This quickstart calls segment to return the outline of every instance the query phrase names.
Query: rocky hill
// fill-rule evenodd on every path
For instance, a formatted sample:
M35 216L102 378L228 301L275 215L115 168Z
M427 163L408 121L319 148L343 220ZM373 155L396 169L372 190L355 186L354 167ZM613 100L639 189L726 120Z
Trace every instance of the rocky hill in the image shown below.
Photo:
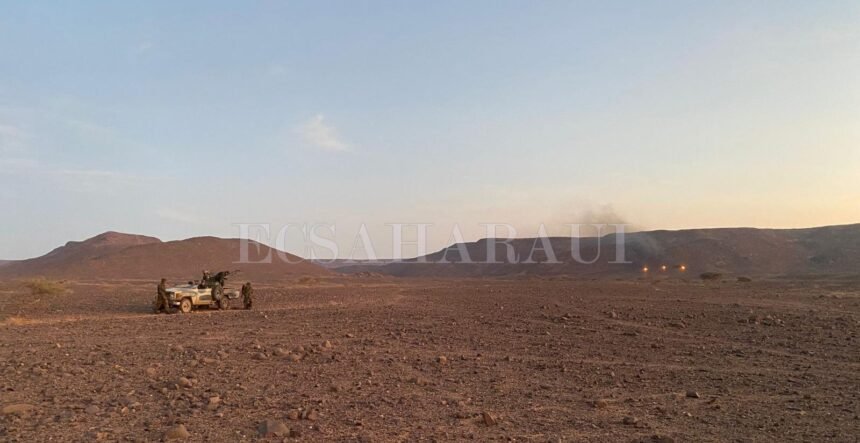
M292 255L252 241L249 246L249 262L258 262L268 256L272 258L270 263L237 264L240 258L240 240L211 237L200 237L177 241L163 242L157 238L112 232L108 232L80 242L69 242L43 256L31 259L11 262L0 268L0 277L11 278L34 276L75 279L155 279L161 277L186 280L199 278L201 270L239 270L241 279L262 279L269 280L298 275L322 275L330 272L321 267Z
M663 230L627 234L622 238L614 234L580 239L550 238L549 242L558 264L548 264L540 242L532 238L510 240L517 263L507 263L507 250L500 240L495 241L495 263L488 263L488 244L494 241L486 239L452 246L419 259L373 267L372 271L397 276L464 277L539 275L633 276L638 275L698 275L703 272L763 276L839 275L860 273L860 224L800 229L766 229L742 228L698 229L673 231ZM369 271L369 267L358 265L339 268L339 272ZM625 264L614 263L619 248L623 248ZM578 251L581 260L576 261L574 251ZM587 265L580 261L593 261Z

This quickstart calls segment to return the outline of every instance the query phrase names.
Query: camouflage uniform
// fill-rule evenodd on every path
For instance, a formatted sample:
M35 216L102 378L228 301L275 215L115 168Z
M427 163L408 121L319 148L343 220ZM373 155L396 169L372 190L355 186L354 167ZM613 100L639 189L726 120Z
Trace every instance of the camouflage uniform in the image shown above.
M203 289L209 287L209 283L210 275L209 271L203 271L202 279L201 280L199 285L198 286L199 289Z
M157 297L155 307L155 312L158 313L162 311L169 313L169 304L168 297L166 289L165 281L163 278L159 283L157 287Z
M242 287L241 292L243 297L244 307L246 309L251 309L253 301L252 299L253 295L253 289L250 282L246 282Z

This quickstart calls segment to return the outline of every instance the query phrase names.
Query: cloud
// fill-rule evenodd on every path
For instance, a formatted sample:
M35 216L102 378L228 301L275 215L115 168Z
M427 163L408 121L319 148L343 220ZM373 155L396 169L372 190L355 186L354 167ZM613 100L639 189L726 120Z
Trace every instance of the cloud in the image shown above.
M156 212L157 215L162 218L169 221L190 224L199 224L203 221L198 217L186 211L180 211L170 208L159 208Z
M28 158L0 158L0 173L7 173L11 174L16 173L26 173L37 169L39 165L34 159Z
M341 139L337 132L336 128L326 123L323 114L318 114L303 124L299 129L299 133L307 143L321 150L332 152L340 152L351 151L352 147L346 142Z
M56 175L91 180L103 180L117 182L134 182L147 181L152 180L148 177L140 176L136 175L112 171L88 169L56 169L48 171Z
M0 175L22 176L55 182L65 190L108 193L113 192L121 186L144 185L159 180L163 180L163 178L139 175L106 170L90 169L76 169L60 168L43 164L34 158L0 158Z
M5 124L0 124L0 154L18 153L24 150L26 146L26 136L22 130L16 126Z
M281 64L274 64L269 66L266 70L266 75L273 77L281 77L285 76L288 72L287 67Z
M14 126L10 125L0 124L0 137L20 137L21 133L20 129Z

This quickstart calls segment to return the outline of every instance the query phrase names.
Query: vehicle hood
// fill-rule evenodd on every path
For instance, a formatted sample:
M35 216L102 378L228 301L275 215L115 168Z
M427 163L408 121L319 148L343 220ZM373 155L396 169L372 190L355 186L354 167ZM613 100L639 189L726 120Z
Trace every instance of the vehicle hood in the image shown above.
M185 284L187 285L180 285L172 287L166 289L167 292L193 292L197 290L197 286L195 285L189 285Z

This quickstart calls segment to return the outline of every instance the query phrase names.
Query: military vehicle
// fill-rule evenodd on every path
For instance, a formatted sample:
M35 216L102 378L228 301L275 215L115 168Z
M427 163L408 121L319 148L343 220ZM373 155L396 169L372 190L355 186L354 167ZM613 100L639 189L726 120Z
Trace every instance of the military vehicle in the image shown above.
M241 297L239 290L225 288L225 282L231 271L223 271L211 276L205 275L198 285L193 283L167 288L168 302L172 308L178 308L181 313L188 313L197 308L203 307L224 310L229 309L230 301Z

